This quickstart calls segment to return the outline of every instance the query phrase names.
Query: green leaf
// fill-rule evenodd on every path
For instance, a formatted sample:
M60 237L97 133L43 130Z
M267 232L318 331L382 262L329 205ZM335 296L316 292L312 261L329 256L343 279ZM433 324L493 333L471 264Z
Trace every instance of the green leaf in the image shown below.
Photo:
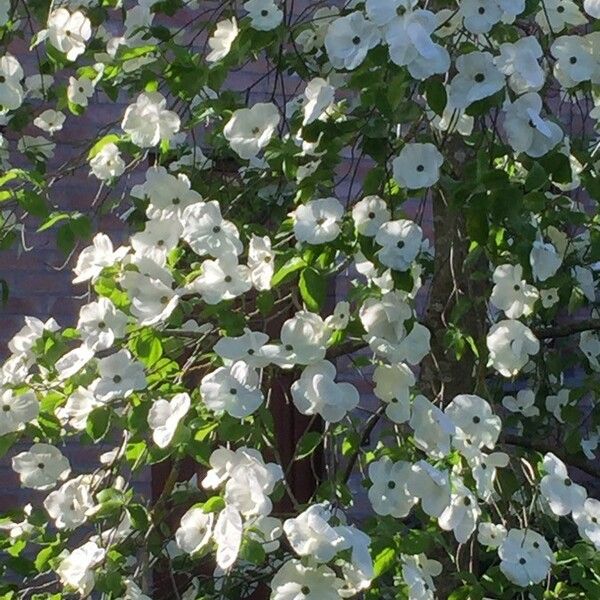
M299 289L301 297L309 310L317 312L321 309L325 302L327 293L326 286L326 280L324 276L315 269L311 267L303 270L300 276L299 283Z
M392 567L396 560L396 553L394 549L389 547L380 551L376 556L374 560L374 579L380 576L386 572Z
M63 220L67 220L71 218L71 214L64 212L59 212L57 213L51 213L44 221L37 231L40 232L44 231L50 228L57 223Z
M225 502L223 498L219 496L213 496L201 505L202 509L205 513L215 513L220 511L225 508Z
M91 438L95 441L98 441L104 437L108 431L110 422L110 411L104 407L100 407L93 410L88 417L86 424L86 431Z
M88 154L88 160L92 159L101 152L101 151L107 144L112 143L118 143L120 140L120 136L114 134L110 134L103 137L94 144L90 150Z
M52 546L47 547L42 549L37 555L34 562L36 568L38 572L42 573L49 569L49 563L50 559L56 555L56 547Z
M297 445L295 460L300 460L312 454L321 442L322 434L316 431L311 431L304 434Z
M430 78L425 83L424 87L425 89L425 95L429 106L437 115L442 116L447 103L447 95L445 87L443 83L440 79Z
M271 284L274 288L285 280L291 275L297 271L305 267L306 265L305 261L299 257L293 257L285 263L280 269L276 271L272 279Z
M240 551L240 557L245 560L253 564L261 564L265 561L266 553L264 547L259 541L251 539L245 539Z

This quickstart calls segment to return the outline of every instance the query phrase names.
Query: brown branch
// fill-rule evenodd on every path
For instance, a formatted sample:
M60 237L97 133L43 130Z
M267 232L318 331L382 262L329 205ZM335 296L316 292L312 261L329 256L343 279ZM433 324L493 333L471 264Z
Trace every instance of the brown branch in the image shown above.
M533 440L510 434L505 434L501 440L503 444L536 451L543 453L551 452L554 454L566 464L582 471L593 477L600 478L600 465L596 465L591 461L570 455L561 450L554 444L542 441Z
M595 331L600 331L600 319L589 319L583 321L554 326L537 328L533 329L533 333L537 338L542 339L566 337L574 334L592 330Z
M379 421L387 406L383 405L372 415L367 421L356 450L350 457L343 471L341 481L345 484L351 475L361 450L362 445L368 440L373 430Z

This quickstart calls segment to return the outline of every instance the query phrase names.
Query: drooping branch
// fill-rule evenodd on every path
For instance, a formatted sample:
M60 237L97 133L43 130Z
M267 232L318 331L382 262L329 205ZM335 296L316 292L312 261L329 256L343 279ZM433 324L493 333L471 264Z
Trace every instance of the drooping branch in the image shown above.
M501 443L511 446L518 447L543 453L551 452L568 465L576 468L596 478L600 478L600 465L597 465L590 461L570 455L558 448L557 444L525 438L511 434L506 434L501 438Z
M600 331L600 319L588 319L582 321L553 326L532 329L534 334L538 339L548 339L565 337L586 331Z

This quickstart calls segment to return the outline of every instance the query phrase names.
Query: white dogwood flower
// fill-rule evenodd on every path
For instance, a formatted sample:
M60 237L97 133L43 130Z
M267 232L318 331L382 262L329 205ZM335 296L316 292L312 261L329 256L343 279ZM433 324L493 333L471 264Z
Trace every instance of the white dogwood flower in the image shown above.
M489 522L483 522L479 524L478 529L477 539L480 544L489 548L495 549L499 547L507 536L507 529L501 524L496 524Z
M523 315L527 316L533 312L533 307L539 296L537 289L533 286L528 284L523 278L523 271L520 265L503 264L496 267L493 276L494 285L490 299L491 303L497 308L504 311L507 317L511 319L516 319Z
M580 337L579 346L580 350L584 353L589 362L591 368L597 371L600 371L600 363L598 359L600 356L600 339L596 331L586 331L581 333Z
M222 367L203 377L200 386L200 394L205 405L211 410L217 412L226 412L235 418L242 419L256 411L263 401L263 395L259 387L259 377L257 372L244 361L239 361L228 367Z
M64 53L69 61L74 61L79 56L85 52L86 46L86 42L91 38L91 22L82 12L78 11L71 13L65 8L58 8L51 12L48 18L47 29L45 35L51 45L61 52Z
M239 233L236 226L222 217L220 207L217 201L195 203L184 209L181 219L184 226L182 236L196 254L203 256L208 254L216 258L229 254L238 255L243 251L243 246L239 238Z
M423 239L423 232L419 225L410 220L403 219L385 222L379 229L375 237L376 243L383 247L378 251L377 256L382 264L394 270L403 271L409 270L420 251Z
M498 439L501 429L501 419L493 414L490 404L482 398L473 394L459 394L446 406L445 412L457 428L462 432L461 443L466 445L471 449L479 450L484 447L493 449Z
M170 221L174 218L181 220L184 228L186 224L182 217L184 210L190 205L202 202L202 198L199 193L191 189L191 184L189 178L181 173L176 176L169 174L163 166L153 166L146 171L145 182L132 188L131 195L136 198L147 199L149 203L146 211L148 218L163 221Z
M578 528L579 534L582 538L595 546L596 550L600 550L600 501L594 498L587 498L582 506L573 511L573 519Z
M330 331L323 319L318 314L307 311L299 311L290 319L286 320L282 326L280 334L281 345L270 344L265 346L264 350L273 362L285 368L289 368L297 364L304 365L309 365L324 359L326 352L326 344Z
M335 383L336 368L331 362L323 360L308 366L304 369L300 378L292 384L291 391L293 402L300 413L307 415L320 415L326 422L338 422L343 419L346 414L357 406L359 402L359 393L354 386L347 382Z
M270 584L272 589L270 600L294 600L298 598L305 600L340 600L340 590L344 582L336 576L335 572L326 565L306 566L300 561L296 559L291 559L284 563L274 576Z
M93 590L96 582L95 569L104 559L106 554L106 550L98 546L97 542L88 541L62 559L56 570L63 585L76 591L83 597L88 596Z
M564 516L581 508L587 496L585 488L573 482L569 476L565 464L557 457L552 453L548 453L544 456L543 463L545 474L540 483L540 490L543 496L546 500L551 510L555 515Z
M425 397L421 395L417 395L413 402L412 412L409 424L414 432L414 441L416 446L428 454L426 455L436 458L442 458L450 453L450 442L451 436L455 434L456 430L455 426L449 416L447 415Z
M39 411L39 403L34 393L30 391L17 395L10 389L0 391L0 437L9 433L13 433L24 429L26 424L31 422L38 417Z
M82 475L67 481L59 488L48 495L44 501L44 506L49 515L54 521L55 526L59 529L73 529L85 523L88 517L88 512L92 510L95 504L92 493L93 476L89 475Z
M21 82L24 75L23 70L18 60L10 54L6 54L0 58L0 111L14 110L20 107L23 101L24 95L24 91Z
M538 416L540 413L539 408L535 406L535 394L533 390L529 389L522 389L517 392L516 396L507 395L503 397L502 404L506 409L513 413L520 413L526 417L531 417Z
M391 365L378 365L375 369L373 376L373 381L375 385L374 391L375 395L387 404L386 409L386 414L390 420L396 423L402 423L407 421L410 417L410 388L415 384L416 380L414 375L408 366L402 363Z
M92 383L91 390L103 403L119 397L126 398L135 391L144 390L147 384L143 365L134 359L128 350L124 349L98 360L98 368L99 378Z
M526 365L531 355L535 355L539 350L539 342L530 329L519 321L508 319L499 322L492 326L486 338L487 347L490 353L489 362L497 371L505 377L514 377Z
M90 78L83 76L78 78L72 77L69 78L69 84L67 90L67 99L73 104L84 107L87 107L89 103L89 99L93 96L95 89L94 83Z
M430 187L436 183L439 179L440 173L440 168L444 161L443 157L435 145L428 143L409 143L404 146L399 154L392 163L394 180L400 185L409 189L416 189Z
M357 11L345 16L334 19L328 27L324 42L329 60L335 69L341 69L354 70L364 61L369 50L380 44L381 36L377 26L366 19L361 12Z
M568 405L569 401L570 391L569 389L561 389L554 395L548 395L545 400L545 406L547 411L551 412L560 423L564 423L564 420L562 416L562 408Z
M423 460L421 460L411 466L410 474L406 482L408 492L420 500L422 509L425 513L434 518L438 518L450 504L451 492L450 479L447 472L436 468Z
M33 121L33 124L38 127L43 131L52 135L61 130L66 119L65 115L59 111L53 110L50 108L40 113Z
M340 226L344 211L344 207L336 198L330 197L309 201L308 203L298 206L293 213L294 233L298 241L310 244L320 244L330 242L337 238L340 232Z
M322 78L317 77L309 81L304 92L305 101L303 107L303 126L309 125L323 116L334 101L335 88Z
M189 410L191 403L190 396L186 393L178 393L169 401L162 399L155 400L152 405L148 414L148 424L152 431L152 438L159 448L166 448L171 442L181 421L185 416Z
M562 258L553 244L544 242L540 240L535 240L529 258L534 278L540 281L544 281L556 274L562 263Z
M538 61L543 56L543 51L535 36L528 36L519 39L513 43L502 43L499 48L501 54L494 59L499 70L508 77L509 87L518 94L529 92L537 92L544 86L545 74Z
M210 63L219 61L229 54L232 46L239 33L239 30L235 16L230 19L225 19L217 23L215 31L209 39L208 44L210 51L205 60Z
M369 237L374 237L382 225L390 220L391 213L387 206L386 202L378 196L368 196L359 201L352 209L352 216L357 232L362 235Z
M108 180L114 177L118 177L124 173L126 166L125 162L121 157L119 149L117 145L111 142L103 146L101 150L90 160L90 165L91 171L99 180Z
M563 138L563 132L559 125L541 117L542 103L541 97L536 92L529 92L517 98L514 102L505 105L505 118L504 125L511 147L518 153L522 152L534 158L541 157L557 146Z
M263 368L269 364L270 359L263 350L270 337L266 334L261 332L256 332L246 329L244 333L240 336L230 337L221 337L215 345L213 349L227 364L236 362L242 360L252 367L257 368Z
M441 528L446 531L452 531L457 541L462 544L468 540L475 530L481 511L476 497L458 478L454 478L452 484L452 491L450 504L442 513L438 519L438 523Z
M12 458L12 469L19 474L22 486L39 490L47 490L53 488L58 480L65 480L71 471L68 459L54 446L44 443L36 443L30 447L28 451L20 453Z
M243 4L243 8L247 11L250 18L250 24L252 28L261 31L269 31L275 28L282 23L284 14L277 4L272 0L248 0Z
M238 264L237 256L231 254L225 254L214 260L205 260L202 264L202 273L188 285L187 289L191 292L200 294L204 302L213 305L225 300L230 300L239 296L251 289L250 271L247 266Z
M234 564L237 559L241 545L243 530L243 522L240 514L233 506L226 506L219 514L214 527L213 534L213 538L217 545L216 561L219 567L224 570L228 569Z
M280 121L280 116L277 107L271 103L258 103L249 108L244 108L235 111L225 126L223 132L224 137L229 142L232 149L241 159L253 159L268 144L275 132Z
M369 490L369 499L376 513L382 515L391 515L398 518L402 518L406 516L417 501L417 497L411 494L407 488L407 482L411 474L411 464L403 461L393 462L386 456L369 464L369 477L373 483Z
M135 103L130 105L126 110L121 125L122 129L131 136L131 142L142 148L154 147L162 141L168 141L180 130L180 118L176 113L166 108L166 98L158 92L143 92L138 97Z
M501 560L500 569L511 582L524 587L544 581L554 560L552 552L545 538L535 531L531 529L522 530L518 529L511 529L498 549L498 554Z
M214 514L205 512L202 508L192 507L181 518L180 525L175 534L175 539L178 547L184 552L188 554L194 554L198 552L208 545L211 539L212 530L214 522Z
M92 241L92 245L83 249L79 256L75 267L73 270L76 276L73 280L73 283L80 283L91 279L93 283L105 267L111 266L122 259L129 250L125 247L121 247L115 250L109 236L98 232Z
M494 64L493 56L487 52L476 51L466 54L461 54L456 60L456 68L458 72L451 81L448 92L448 99L455 108L466 108L474 102L490 96L501 90L505 83L505 77Z
M250 278L255 289L259 291L263 291L271 289L271 282L275 269L275 254L272 249L272 244L270 239L267 235L261 237L253 235L250 240L248 248L248 267L250 270Z
M288 519L283 524L284 531L294 551L300 556L310 557L317 562L322 563L330 562L339 551L349 548L347 540L337 528L328 524L333 515L325 505L315 504L310 506L297 517Z
M122 311L118 310L112 302L107 298L103 297L99 297L97 301L85 305L80 309L77 329L85 345L94 350L102 350L110 348L115 340L121 338L125 335L125 329L128 322L128 317Z

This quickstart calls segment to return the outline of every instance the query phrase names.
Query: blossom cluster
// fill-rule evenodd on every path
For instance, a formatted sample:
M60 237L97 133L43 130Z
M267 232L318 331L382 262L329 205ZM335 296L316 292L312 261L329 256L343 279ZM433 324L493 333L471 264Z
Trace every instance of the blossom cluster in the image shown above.
M600 253L597 120L600 116L600 4L592 0L465 0L441 9L415 0L352 0L340 6L311 6L299 14L291 2L254 0L205 12L196 1L20 3L0 0L0 201L1 247L24 243L31 221L41 231L57 228L59 248L74 252L73 283L84 298L73 326L30 316L8 345L9 356L0 368L0 448L32 502L0 519L1 570L18 574L25 585L0 582L0 597L41 589L40 600L101 593L108 599L162 597L148 582L165 572L174 598L242 598L266 591L272 600L329 600L358 597L428 600L456 591L460 599L570 593L599 594L597 566L588 553L600 550L600 500L589 497L580 472L595 475L600 424L597 396L600 353L596 274ZM126 97L127 106L65 164L53 155L69 129L93 115L97 104ZM55 205L54 185L80 171L99 187L85 214ZM119 215L131 230L123 243L100 231L90 235L96 206ZM282 405L305 418L291 457L280 450L286 425L275 418ZM159 463L169 470L157 499L138 491L132 476ZM228 78L251 63L267 69L241 94ZM72 455L74 444L99 444L95 469L83 469ZM314 471L314 490L299 489L292 472L302 460ZM16 48L24 35L40 60L35 73ZM345 295L329 301L340 279ZM253 89L272 79L267 95Z

